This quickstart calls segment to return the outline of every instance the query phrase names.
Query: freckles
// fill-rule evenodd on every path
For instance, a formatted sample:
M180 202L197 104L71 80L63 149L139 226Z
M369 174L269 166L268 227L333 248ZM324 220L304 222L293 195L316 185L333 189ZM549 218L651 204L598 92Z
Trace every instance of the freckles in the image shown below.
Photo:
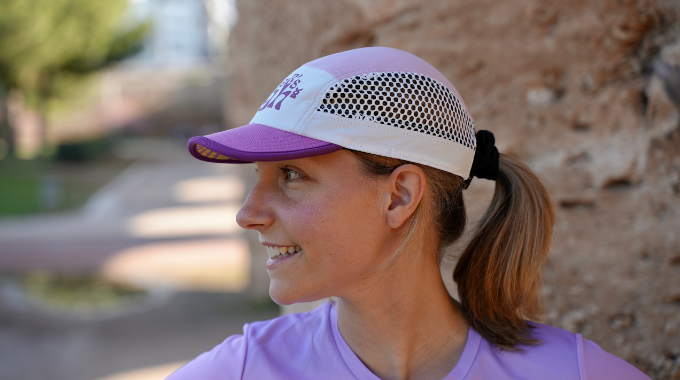
M323 231L322 225L325 225L326 218L325 216L328 211L323 208L316 205L304 204L299 203L288 206L280 215L281 220L285 228L292 234L294 238L307 240L306 243L315 240Z

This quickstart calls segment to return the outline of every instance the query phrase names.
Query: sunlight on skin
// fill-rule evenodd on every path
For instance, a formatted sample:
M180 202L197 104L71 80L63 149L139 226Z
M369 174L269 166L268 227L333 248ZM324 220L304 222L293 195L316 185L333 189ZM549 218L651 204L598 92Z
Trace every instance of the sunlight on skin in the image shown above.
M268 259L267 268L270 278L270 295L279 305L313 301L330 296L361 296L379 280L378 269L396 248L401 240L401 234L387 224L379 209L391 199L378 181L372 180L360 173L357 161L348 153L340 151L325 155L293 160L270 162L257 162L258 180L236 218L243 228L258 231L261 244L277 246L300 246L302 251L284 259Z
M362 362L380 378L443 378L452 371L462 354L469 329L464 317L450 297L440 275L436 252L438 243L425 223L431 219L426 176L422 168L409 164L399 166L388 175L374 178L364 175L357 159L348 152L341 150L316 157L270 162L257 162L258 179L237 216L237 221L243 228L258 231L261 244L276 247L296 247L294 254L267 259L266 265L270 278L270 297L279 304L313 301L330 296L338 296L337 317L338 328L346 342ZM411 233L411 223L418 215L424 222L419 224L400 255L393 256L406 236ZM423 350L422 342L435 349ZM419 209L422 200L426 206Z
M167 289L192 291L237 292L248 287L250 279L251 258L247 241L243 239L211 239L209 240L197 240L167 243L158 243L139 246L122 251L109 259L102 267L101 272L102 276L113 281L122 282L149 289Z
M213 202L236 201L241 200L245 194L245 183L241 178L233 176L210 176L204 177L193 178L181 181L174 185L173 190L173 198L177 201L183 203L190 203Z
M241 205L237 204L222 204L218 205L187 207L173 207L157 209L141 213L129 219L128 230L131 236L145 238L158 238L199 236L220 235L240 232L241 230L235 220L236 215Z
M130 371L98 379L96 380L161 380L168 376L173 372L185 364L186 362L182 361L173 363Z

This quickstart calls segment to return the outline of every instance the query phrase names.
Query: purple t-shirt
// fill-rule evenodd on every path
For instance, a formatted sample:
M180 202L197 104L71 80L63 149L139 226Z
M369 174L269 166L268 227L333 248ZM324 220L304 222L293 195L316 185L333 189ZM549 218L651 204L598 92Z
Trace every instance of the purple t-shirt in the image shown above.
M313 311L283 316L272 320L245 324L243 335L233 335L210 351L202 354L169 376L166 380L296 379L379 379L362 362L346 343L339 331L337 321L337 306L327 302ZM510 352L497 350L471 327L462 356L453 370L446 376L444 380L463 379L554 380L559 379L602 380L649 380L647 376L628 363L604 351L596 344L566 330L536 323L532 333L543 342L520 351Z

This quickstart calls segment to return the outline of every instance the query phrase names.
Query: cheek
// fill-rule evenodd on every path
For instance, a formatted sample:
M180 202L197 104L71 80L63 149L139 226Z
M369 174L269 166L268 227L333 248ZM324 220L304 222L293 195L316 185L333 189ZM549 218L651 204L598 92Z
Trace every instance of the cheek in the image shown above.
M339 273L356 270L372 258L371 251L376 251L380 233L380 218L375 207L366 201L367 195L349 194L350 189L344 189L340 188L321 197L306 200L292 206L287 217L290 223L287 229L297 240L300 245L307 249L307 260L316 265L316 269L325 271L327 266L331 266L333 271Z

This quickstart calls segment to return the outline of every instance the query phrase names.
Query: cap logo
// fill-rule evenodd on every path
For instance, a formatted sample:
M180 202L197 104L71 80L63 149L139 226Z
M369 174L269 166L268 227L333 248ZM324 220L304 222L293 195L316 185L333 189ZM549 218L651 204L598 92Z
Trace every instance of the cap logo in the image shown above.
M303 89L299 87L303 74L297 74L297 73L292 76L285 79L274 91L270 96L262 105L258 111L262 111L266 108L272 108L279 111L283 101L288 98L296 99L296 98Z

